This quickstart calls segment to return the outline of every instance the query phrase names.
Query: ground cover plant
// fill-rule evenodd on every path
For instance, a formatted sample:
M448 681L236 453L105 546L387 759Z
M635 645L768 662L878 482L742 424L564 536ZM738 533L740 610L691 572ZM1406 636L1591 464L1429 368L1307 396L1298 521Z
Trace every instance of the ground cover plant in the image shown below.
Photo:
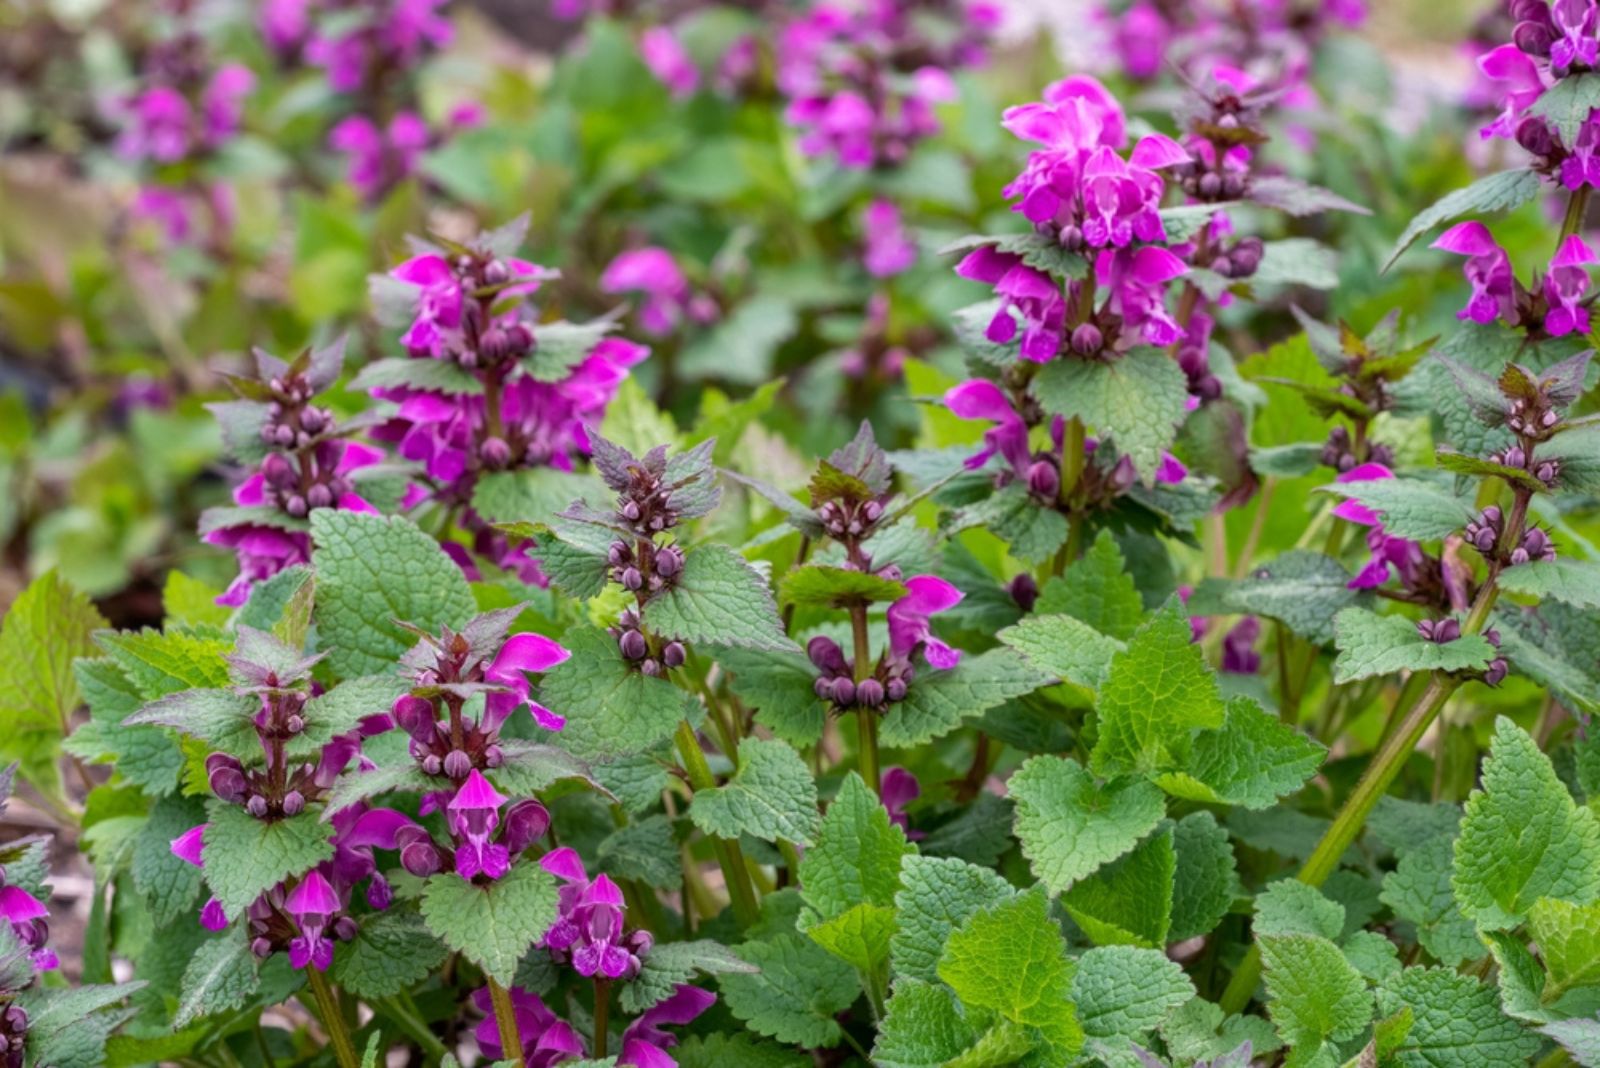
M1102 44L1092 73L1004 33L1007 8L940 0L742 4L560 1L541 20L430 0L280 0L260 5L2 5L0 281L0 599L0 1064L392 1066L1354 1068L1600 1065L1600 530L1590 195L1600 181L1600 4L1516 0L1464 28L1475 80L1410 117L1391 110L1404 53L1357 3L1107 3L1079 13Z

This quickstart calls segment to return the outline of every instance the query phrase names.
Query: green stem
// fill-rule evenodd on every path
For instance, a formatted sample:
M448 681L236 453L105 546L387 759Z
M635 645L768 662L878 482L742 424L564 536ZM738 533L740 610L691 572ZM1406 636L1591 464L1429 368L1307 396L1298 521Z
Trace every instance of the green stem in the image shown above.
M880 789L877 711L860 704L857 710L858 738L858 766L862 777L876 795ZM853 603L849 610L851 619L854 647L854 681L858 685L873 674L874 665L871 661L866 605Z
M759 919L759 907L739 842L713 837L712 844L725 878L736 919L741 929L748 928ZM676 743L691 785L697 791L715 788L716 783L698 740L686 720L679 723L676 735Z
M1585 185L1570 193L1567 207L1558 241L1558 245L1580 230L1586 216L1591 190L1591 186Z
M1390 739L1382 746L1318 845L1297 876L1299 880L1314 887L1320 886L1338 866L1339 860L1359 834L1371 810L1393 783L1414 748L1460 682L1444 674L1435 674L1416 703L1407 713ZM1259 946L1252 944L1233 976L1220 1001L1225 1014L1241 1012L1253 995L1260 978L1261 966Z
M1568 1051L1563 1048L1557 1048L1540 1060L1534 1068L1567 1068L1574 1063Z
M313 966L305 970L316 1002L323 1027L327 1031L340 1068L359 1068L360 1063L333 992L322 972Z
M514 1018L514 1009L509 991L498 983L493 977L487 977L488 984L502 1051L502 1059L508 1061L516 1068L524 1068L524 1060L520 1035Z
M398 996L377 1002L383 1013L395 1022L406 1035L422 1049L425 1054L435 1062L441 1061L450 1052L442 1041L436 1036L417 1010L408 993L403 993Z

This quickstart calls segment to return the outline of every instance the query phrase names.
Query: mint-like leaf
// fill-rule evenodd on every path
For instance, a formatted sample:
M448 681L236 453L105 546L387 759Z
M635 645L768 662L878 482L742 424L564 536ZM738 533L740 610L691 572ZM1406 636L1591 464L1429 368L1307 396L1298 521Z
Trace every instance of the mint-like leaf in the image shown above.
M1159 790L1144 780L1126 779L1100 785L1079 763L1062 757L1036 756L1029 759L1009 780L1008 789L1015 806L1015 831L1035 876L1053 893L1061 893L1105 864L1130 851L1164 816L1164 800Z
M1119 452L1129 457L1147 483L1153 480L1164 450L1173 443L1177 426L1184 418L1187 387L1183 373L1165 351L1139 347L1115 362L1058 360L1047 363L1034 380L1032 390L1047 412L1069 419L1077 418L1114 442Z
M899 920L891 941L891 956L897 976L937 981L937 965L950 934L976 912L1010 898L1015 892L1005 879L993 871L953 858L928 857L912 854L902 860L901 887L894 897Z
M1334 664L1334 681L1341 684L1373 676L1405 671L1482 671L1497 653L1481 635L1465 634L1449 643L1436 643L1422 637L1411 620L1399 615L1380 615L1359 607L1351 607L1340 612L1334 621L1339 652Z
M1176 859L1170 827L1147 838L1131 851L1078 882L1061 896L1066 910L1096 945L1132 945L1153 948L1166 946L1170 927Z
M965 656L955 668L944 670L918 670L905 699L890 705L880 725L880 739L885 746L902 747L921 745L950 732L967 720L1005 701L1033 691L1049 682L1049 675L1030 666L1010 649L993 649L976 656Z
M776 651L790 651L799 648L786 635L766 579L737 552L722 545L697 545L686 553L683 570L669 589L651 600L644 609L645 624L660 634L713 646L730 646Z
M533 862L517 863L507 875L485 886L470 883L447 871L429 878L421 896L421 914L427 926L446 945L471 960L502 985L511 985L522 955L545 935L557 917L557 888L551 876Z
M541 703L568 717L560 736L561 745L584 760L604 759L647 751L671 736L679 721L696 713L694 699L665 679L645 676L623 660L614 639L595 627L583 626L565 632L561 642L572 654L569 660L550 673L540 683Z
M258 896L284 880L299 875L333 857L329 826L310 813L269 822L253 818L240 806L214 800L208 804L208 825L203 836L204 878L230 919L238 918Z
M799 754L785 742L748 738L738 744L739 768L726 784L695 793L689 812L691 820L705 834L736 841L744 834L767 841L785 840L802 845L811 845L820 824L815 781Z

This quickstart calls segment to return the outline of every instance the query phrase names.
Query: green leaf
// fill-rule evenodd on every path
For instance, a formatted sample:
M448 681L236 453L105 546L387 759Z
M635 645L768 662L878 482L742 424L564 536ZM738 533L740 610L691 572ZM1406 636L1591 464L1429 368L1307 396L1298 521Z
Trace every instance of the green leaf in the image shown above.
M107 623L89 600L52 570L38 577L12 602L0 627L0 724L5 724L5 734L41 731L58 738L79 701L79 691L72 667L73 659L95 653L91 634ZM9 745L0 752L12 756Z
M452 360L418 359L407 357L385 357L369 363L358 372L346 388L359 394L375 389L407 388L456 396L474 396L483 394L483 386L478 377Z
M1577 905L1556 898L1544 898L1535 902L1528 912L1529 933L1537 945L1548 975L1542 998L1547 1003L1556 1001L1567 989L1600 983L1600 903Z
M235 927L219 937L202 943L184 972L172 1025L180 1029L199 1017L230 1011L242 1007L255 992L259 982L258 961L251 951L243 927Z
M119 774L153 796L173 793L185 760L174 737L163 728L124 726L126 718L144 706L145 699L125 673L110 658L79 659L73 666L80 690L90 709L90 720L66 740L64 748L83 759L95 762L114 761Z
M809 1054L760 1040L746 1033L691 1035L671 1052L679 1068L726 1068L735 1064L742 1068L813 1068L814 1063Z
M638 976L621 988L619 1000L624 1012L639 1013L671 995L677 986L691 982L697 974L715 975L752 974L756 969L737 955L731 949L711 940L657 944L644 959L643 967Z
M649 601L644 610L645 623L658 634L713 646L729 646L774 651L791 651L799 648L786 634L766 579L737 552L725 546L710 544L691 548L686 555L683 570L672 587Z
M595 478L550 467L538 467L511 471L488 472L479 477L472 494L472 509L491 523L531 522L538 523L548 522L576 500L602 495L605 489Z
M806 932L812 940L865 975L882 974L889 958L891 937L895 929L896 916L893 908L867 903L852 906L835 916L807 927Z
M980 866L992 868L998 865L1000 857L1011 849L1012 806L1009 800L985 792L959 811L955 817L931 830L920 843L921 851L931 856L955 857Z
M890 822L887 810L859 776L852 772L845 779L823 818L815 845L805 852L798 871L804 907L799 926L801 930L837 916L862 902L890 908L899 889L901 858L916 851L899 827Z
M1100 785L1082 766L1070 759L1043 755L1030 758L1009 780L1008 789L1015 806L1015 832L1035 876L1053 893L1061 893L1105 864L1129 852L1164 816L1164 800L1159 790L1144 780L1122 779Z
M1256 914L1253 924L1253 932L1257 937L1275 935L1309 935L1335 940L1342 935L1346 921L1346 911L1342 905L1329 899L1316 888L1292 878L1285 878L1274 882L1257 895L1255 902Z
M1470 975L1461 975L1446 969L1412 967L1396 973L1381 984L1377 996L1380 1014L1387 1016L1408 1008L1413 1014L1413 1022L1394 1052L1394 1063L1405 1068L1479 1068L1486 1065L1521 1065L1540 1050L1541 1041L1504 1014L1493 989Z
M542 323L535 326L535 346L532 352L521 361L521 365L536 380L542 382L557 382L567 377L572 368L578 365L616 325L612 317L580 323L561 321Z
M1472 517L1471 503L1428 482L1405 478L1391 478L1335 483L1320 488L1324 491L1356 501L1380 516L1385 532L1391 536L1416 540L1438 539L1460 531Z
M435 541L407 519L332 509L317 509L312 513L313 561L317 574L316 619L322 643L330 649L328 663L336 675L345 678L393 671L393 663L416 643L415 635L399 626L402 621L432 632L447 624L459 628L475 613L476 605L463 573Z
M778 598L782 604L842 608L854 603L891 602L906 595L906 588L903 583L885 578L870 572L825 565L809 565L791 570L783 579Z
M596 760L649 751L672 735L679 721L696 713L694 698L665 679L646 676L622 660L614 639L598 628L583 626L566 631L561 642L572 654L569 660L545 676L540 685L541 703L568 717L560 736L561 745L582 759Z
M208 824L203 836L204 878L230 919L237 919L256 898L285 879L299 875L333 856L329 826L310 813L272 821L256 820L240 806L213 799L208 805Z
M1195 997L1194 987L1179 964L1170 960L1160 950L1121 946L1092 948L1078 959L1071 992L1085 1033L1091 1037L1140 1039L1158 1026L1172 1010Z
M1483 931L1507 930L1520 924L1540 897L1587 903L1600 895L1600 828L1592 811L1578 807L1533 739L1508 719L1498 718L1489 754L1482 768L1481 787L1469 796L1455 848L1453 887L1461 912Z
M804 654L729 649L718 651L717 662L730 676L728 686L755 715L757 721L782 740L799 747L815 744L822 736L827 714L826 706L814 691L817 671Z
M134 884L144 901L156 928L165 927L193 910L201 885L201 870L172 854L171 841L205 820L204 806L196 799L170 797L159 800L154 806L135 843L131 867Z
M232 614L232 609L216 603L216 597L223 591L174 569L168 573L163 589L162 599L164 611L168 620L181 626L199 626L224 627Z
M1114 362L1071 360L1055 360L1046 365L1033 381L1033 392L1049 414L1078 419L1113 441L1120 453L1129 457L1148 485L1153 480L1164 450L1170 446L1184 417L1187 387L1183 372L1163 350L1140 347Z
M1102 530L1088 551L1070 565L1062 575L1051 578L1041 589L1033 611L1038 615L1063 614L1075 617L1105 635L1125 641L1136 631L1144 615L1143 603L1133 579L1126 571L1124 558L1110 530Z
M1196 998L1172 1011L1159 1028L1175 1063L1186 1064L1232 1053L1248 1040L1252 1044L1252 1056L1265 1056L1279 1049L1281 1044L1272 1025L1258 1016L1228 1016L1225 1021L1222 1009L1211 1002ZM1244 1068L1245 1062L1236 1062L1236 1068Z
M373 999L392 997L415 986L437 970L449 955L447 947L431 934L418 913L393 908L363 917L360 930L354 939L338 947L329 977L340 987L362 998Z
M485 886L470 883L447 871L427 880L421 899L421 915L427 926L447 947L460 952L502 985L511 986L521 956L547 932L558 916L558 892L552 877L533 862L515 864L507 875Z
M1464 215L1511 210L1536 197L1543 186L1537 173L1527 167L1499 172L1482 178L1465 188L1453 191L1413 218L1394 245L1382 266L1384 272L1422 235L1435 227Z
M1451 884L1455 835L1453 828L1449 834L1428 839L1404 854L1395 869L1385 877L1381 897L1399 919L1415 924L1418 943L1441 964L1453 968L1470 961L1480 960L1486 953L1473 924L1463 916L1456 904Z
M815 781L799 754L785 742L750 738L740 741L738 769L725 785L696 792L688 813L697 828L709 835L735 841L745 834L766 841L786 840L801 845L811 845L820 824Z
M1577 608L1591 610L1600 609L1600 562L1561 557L1553 561L1534 561L1502 569L1497 580L1500 588L1508 592L1558 600Z
M1600 1064L1600 1021L1584 1018L1552 1022L1539 1029L1542 1033L1553 1039L1570 1054L1576 1063L1584 1068L1597 1068Z
M1114 861L1074 885L1062 895L1062 905L1096 945L1133 945L1153 948L1166 946L1170 925L1176 857L1170 828L1151 836L1126 855Z
M602 870L617 880L635 880L647 886L665 889L680 888L683 876L680 848L671 820L664 815L652 815L620 828L601 841L596 851L596 860Z
M880 741L887 747L919 746L950 732L967 720L1009 700L1048 684L1049 676L1030 666L1010 649L993 649L976 656L965 655L955 668L918 670L905 699L890 705L880 724Z
M304 710L305 730L293 739L288 748L291 756L312 757L335 736L353 732L366 717L389 712L397 698L409 689L408 681L391 674L350 678L327 691L310 699Z
M731 1013L756 1033L808 1048L830 1048L840 1042L843 1032L834 1017L854 1003L861 991L855 970L806 938L787 932L766 941L744 943L734 948L739 957L757 969L755 973L723 975L719 981L722 997Z
M1114 656L1125 649L1123 643L1102 633L1074 616L1063 614L1029 615L996 635L997 640L1017 651L1028 664L1061 680L1091 691L1097 690L1104 682Z
M1360 1034L1367 1026L1373 1015L1373 1000L1362 977L1333 942L1313 935L1270 935L1258 939L1264 966L1269 1014L1285 1041L1299 1051L1311 1052L1326 1042L1343 1042Z
M1004 1022L987 1034L981 1034L976 1022L965 1015L951 992L945 987L911 979L897 981L872 1052L872 1063L880 1068L942 1068L1014 1064L1019 1056L1032 1050L1034 1043L1018 1025ZM968 1059L981 1052L986 1059ZM997 1039L1005 1048L996 1050Z
M1379 615L1363 608L1351 607L1340 612L1334 621L1339 652L1334 664L1334 681L1341 684L1369 677L1404 671L1481 671L1497 653L1481 635L1465 634L1451 643L1435 643L1422 637L1411 620L1401 615Z
M1015 891L998 873L958 859L910 855L903 858L900 889L894 897L899 921L889 946L896 975L934 982L937 978L937 965L950 934L976 912L1009 899Z
M986 529L1006 543L1012 556L1023 562L1042 565L1048 562L1066 542L1070 528L1065 517L1057 510L1040 508L1022 482L1013 482L1000 490L986 495L976 503L960 509L949 519L947 529L952 533L974 528Z
M1170 941L1182 941L1211 932L1227 913L1240 888L1234 854L1227 832L1209 811L1196 811L1175 823L1173 844L1176 855Z
M1234 697L1227 704L1227 720L1220 729L1197 733L1182 770L1162 774L1155 781L1169 793L1192 801L1238 805L1253 809L1271 808L1279 798L1295 793L1317 770L1327 753L1324 747L1260 707L1252 697Z
M1555 85L1541 94L1526 110L1526 114L1545 118L1558 134L1562 143L1568 146L1576 145L1579 133L1594 109L1600 106L1600 75L1587 72L1560 78Z
M938 973L968 1008L992 1011L1007 1021L1037 1030L1052 1047L1056 1057L1069 1058L1083 1045L1083 1034L1070 996L1075 967L1066 955L1060 929L1050 917L1046 895L1037 889L973 914L950 937L939 964Z
M1108 776L1129 772L1151 772L1182 764L1194 729L1220 727L1227 716L1215 676L1207 665L1200 647L1192 642L1191 626L1181 604L1174 597L1133 635L1126 650L1114 656L1108 678L1100 688L1098 705L1099 735L1089 763L1097 775Z
M261 708L260 696L240 694L226 689L193 689L171 694L147 705L124 721L129 725L169 727L208 743L214 748L247 759L263 759L253 718Z
M1186 607L1194 615L1258 615L1283 622L1293 633L1321 645L1334 639L1333 619L1337 612L1357 602L1362 592L1349 588L1350 574L1340 563L1321 553L1293 550L1252 571L1248 577L1240 579L1208 577L1197 586Z

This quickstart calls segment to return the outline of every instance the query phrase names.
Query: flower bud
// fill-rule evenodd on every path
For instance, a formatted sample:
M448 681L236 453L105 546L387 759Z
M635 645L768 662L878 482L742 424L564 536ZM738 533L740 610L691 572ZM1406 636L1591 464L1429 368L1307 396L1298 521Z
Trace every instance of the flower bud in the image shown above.
M416 841L406 845L400 851L401 866L410 874L419 878L427 878L441 869L442 863L438 850L431 842Z
M472 770L472 760L465 751L458 749L452 749L443 757L442 766L445 776L456 780L465 779Z
M1461 626L1458 620L1452 617L1440 621L1434 629L1434 641L1442 644L1454 641L1461 637Z
M1198 179L1197 189L1200 197L1207 200L1217 199L1222 190L1222 178L1214 172L1207 172Z
M406 693L396 700L392 708L393 715L398 726L413 738L425 744L430 740L434 731L435 717L435 707L431 701Z
M329 507L333 502L333 495L327 484L319 483L310 487L306 495L306 500L309 507L313 509Z
M1238 174L1230 172L1222 176L1221 191L1223 197L1230 200L1238 198L1243 194L1245 186L1244 178Z
M296 713L288 716L285 721L285 728L289 734L293 735L301 733L305 727L305 720L300 714Z
M848 666L841 648L833 639L823 635L811 638L807 645L807 653L810 660L819 670L831 675L837 675L846 671Z
M831 693L834 704L842 708L851 706L854 702L856 694L856 688L853 680L847 677L838 677L833 680Z
M686 659L686 651L681 642L671 641L663 648L662 659L665 666L670 669L680 667Z
M638 568L630 566L624 569L620 577L621 586L632 592L640 590L644 584L643 576Z
M648 658L640 663L640 670L642 674L648 677L659 677L662 671L660 664L653 658Z
M271 956L273 951L273 946L270 940L265 937L257 937L251 943L251 951L257 958L265 959Z
M630 661L639 660L647 656L648 648L646 640L639 630L625 630L619 640L619 647L623 656Z
M392 887L381 873L374 873L369 882L366 892L366 899L370 907L379 911L387 909L392 902Z
M1264 243L1258 237L1247 237L1240 240L1229 253L1234 269L1234 277L1249 277L1257 271L1264 254Z
M875 678L870 677L857 684L855 695L858 703L868 708L875 708L882 704L885 696L885 689L882 683Z
M479 456L484 465L492 469L502 469L510 462L512 455L510 447L502 438L493 436L486 439L479 448Z
M879 520L883 514L883 506L878 500L870 500L865 503L862 509L863 518L869 523L874 523Z
M1080 325L1073 330L1071 337L1071 345L1074 351L1085 356L1098 353L1102 348L1104 341L1103 335L1099 328L1092 323L1087 322Z
M486 767L491 769L501 767L504 762L504 753L502 747L494 743L485 747L483 754L484 763Z
M529 799L515 802L506 810L503 822L502 842L514 856L544 836L550 826L550 816L547 809L537 800Z
M262 819L267 816L269 807L266 798L259 794L252 794L245 805L247 811L253 818Z
M629 522L637 522L640 518L642 514L640 507L636 502L630 500L624 503L620 511L623 518Z
M286 457L278 453L272 453L267 456L262 465L262 475L267 484L280 488L292 485L297 479L297 473Z
M502 260L491 260L483 266L482 276L485 283L492 286L502 284L509 280L511 275L508 265Z
M1040 498L1053 501L1060 487L1060 479L1054 463L1046 460L1040 460L1033 463L1028 470L1028 486L1031 493Z
M212 791L218 798L230 803L239 803L244 800L247 790L247 782L242 772L234 768L222 767L211 771L208 776L208 783Z
M813 689L816 696L821 699L826 700L831 700L832 684L832 678L828 676L819 676L813 680Z
M442 760L437 754L429 753L421 760L421 766L424 773L434 777L441 774L443 765Z
M897 702L904 699L907 691L907 685L905 680L899 677L890 679L886 686L886 697L892 702Z
M1214 257L1209 266L1211 271L1225 278L1231 277L1235 269L1235 265L1229 256L1224 254Z
M658 551L655 558L654 565L655 571L664 578L670 579L681 572L684 561L682 550L674 546L669 546Z
M1508 662L1503 658L1497 657L1490 662L1485 673L1484 682L1491 687L1497 686L1504 680L1508 673Z
M277 444L282 447L288 447L294 444L296 437L296 433L293 428L285 424L279 424L274 431L274 437Z
M629 547L625 542L619 540L611 543L608 548L608 564L613 567L620 567L632 557Z
M1031 612L1036 602L1039 590L1036 581L1030 573L1022 572L1016 576L1008 586L1008 592L1012 598L1024 612Z
M301 496L297 494L290 496L284 504L284 510L290 515L296 518L302 518L307 515L309 508L307 500Z
M332 925L332 933L337 940L347 942L352 940L359 934L360 928L359 923L352 917L345 915L339 917Z
M1069 251L1075 251L1083 245L1083 239L1081 229L1075 225L1069 223L1062 226L1059 231L1058 240L1061 247Z

